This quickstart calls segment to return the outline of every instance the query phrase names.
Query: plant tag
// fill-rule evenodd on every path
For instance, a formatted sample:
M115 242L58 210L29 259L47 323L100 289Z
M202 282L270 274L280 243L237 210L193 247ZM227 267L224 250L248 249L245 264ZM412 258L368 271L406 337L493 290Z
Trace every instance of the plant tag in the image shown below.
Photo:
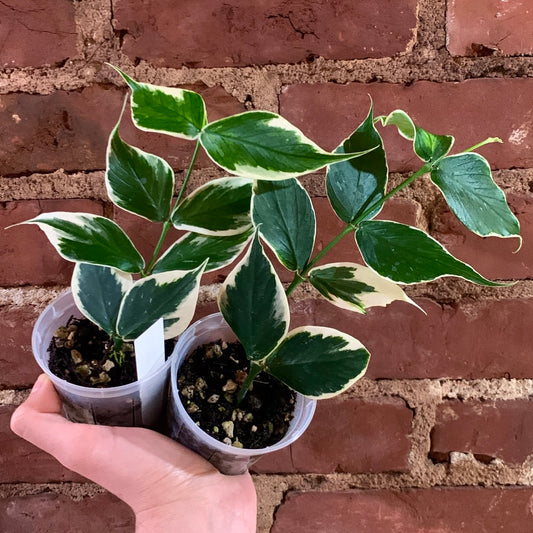
M135 351L135 356L138 381L142 380L160 367L164 365L165 361L164 334L164 323L163 318L160 318L134 341Z

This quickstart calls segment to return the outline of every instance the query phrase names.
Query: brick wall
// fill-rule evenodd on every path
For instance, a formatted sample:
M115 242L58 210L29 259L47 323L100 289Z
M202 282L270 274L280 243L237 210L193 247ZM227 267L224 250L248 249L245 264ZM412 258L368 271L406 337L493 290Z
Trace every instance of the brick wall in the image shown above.
M333 148L366 116L370 94L380 115L400 106L428 131L455 134L459 150L489 136L500 136L505 143L482 148L523 227L524 244L519 253L511 240L483 239L467 234L426 181L421 181L388 206L388 216L426 228L458 256L489 277L518 282L510 287L489 290L450 279L408 289L426 315L400 302L357 318L300 293L293 304L296 323L312 322L339 327L361 339L374 354L367 377L339 398L321 403L308 433L290 448L258 462L254 475L259 497L259 531L264 532L531 531L533 509L533 358L530 329L533 318L533 11L530 0L503 2L496 0L334 0L303 1L129 0L13 0L0 3L0 228L48 210L88 211L113 216L129 227L141 249L152 236L123 214L115 213L105 198L103 173L106 138L118 115L125 89L104 62L111 62L142 81L193 88L206 98L210 119L252 108L279 111L325 148ZM0 532L91 531L133 532L133 518L127 506L10 433L8 418L39 373L30 353L31 325L45 305L68 285L71 266L60 260L37 228L0 229ZM158 139L123 125L124 139L168 158L180 178L187 161L189 146L173 139ZM329 214L320 174L305 180L323 225L317 241L324 242L339 228ZM408 148L386 132L393 181L408 173L415 163ZM193 179L197 185L217 173L204 156ZM199 315L215 308L206 292ZM344 260L354 252L344 240L339 253Z

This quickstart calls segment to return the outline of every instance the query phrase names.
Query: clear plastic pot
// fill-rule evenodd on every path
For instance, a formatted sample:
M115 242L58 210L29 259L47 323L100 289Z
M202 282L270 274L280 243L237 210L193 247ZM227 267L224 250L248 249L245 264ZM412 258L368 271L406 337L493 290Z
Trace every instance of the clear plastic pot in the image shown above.
M149 375L143 380L116 387L104 388L85 387L69 383L53 374L48 367L49 356L48 348L54 333L60 326L64 326L72 315L78 319L83 316L76 306L69 290L50 304L39 317L34 327L32 337L32 348L36 361L52 381L63 403L63 410L66 417L75 422L106 425L148 427L156 429L164 419L164 411L167 403L169 375L172 357L168 358L164 365Z
M208 316L198 321L188 328L179 338L172 357L171 380L171 392L168 411L168 429L171 437L201 455L215 466L221 472L228 475L237 475L243 473L263 455L279 450L289 445L301 436L311 422L316 406L316 401L297 394L294 415L286 435L276 444L261 449L243 449L230 446L215 439L200 429L187 413L179 397L177 382L179 369L182 362L197 347L207 343L221 339L230 342L237 340L234 334L219 312Z

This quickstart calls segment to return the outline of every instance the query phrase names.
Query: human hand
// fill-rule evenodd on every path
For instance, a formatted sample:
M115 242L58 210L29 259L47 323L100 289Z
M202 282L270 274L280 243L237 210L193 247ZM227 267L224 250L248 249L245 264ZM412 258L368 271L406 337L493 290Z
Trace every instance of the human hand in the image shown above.
M37 380L28 399L16 409L11 419L11 428L13 432L52 455L66 467L97 483L120 498L132 508L136 516L136 533L154 533L172 531L203 533L244 533L255 532L256 516L256 495L251 477L248 473L238 476L226 476L220 473L209 463L195 453L163 435L147 429L79 424L68 421L61 414L61 402L50 380L43 374Z

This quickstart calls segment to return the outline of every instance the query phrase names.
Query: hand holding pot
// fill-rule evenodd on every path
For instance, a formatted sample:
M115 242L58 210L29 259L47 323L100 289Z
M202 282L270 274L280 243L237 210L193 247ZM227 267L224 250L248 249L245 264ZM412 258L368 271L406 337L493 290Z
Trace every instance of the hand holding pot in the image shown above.
M71 423L61 416L61 403L50 380L44 375L40 375L29 398L12 414L11 427L15 433L52 455L66 467L101 485L131 506L136 516L136 529L137 533L173 530L203 532L254 532L256 520L256 496L252 480L248 473L238 476L224 476L204 459L170 439L150 430L141 428L113 427Z

